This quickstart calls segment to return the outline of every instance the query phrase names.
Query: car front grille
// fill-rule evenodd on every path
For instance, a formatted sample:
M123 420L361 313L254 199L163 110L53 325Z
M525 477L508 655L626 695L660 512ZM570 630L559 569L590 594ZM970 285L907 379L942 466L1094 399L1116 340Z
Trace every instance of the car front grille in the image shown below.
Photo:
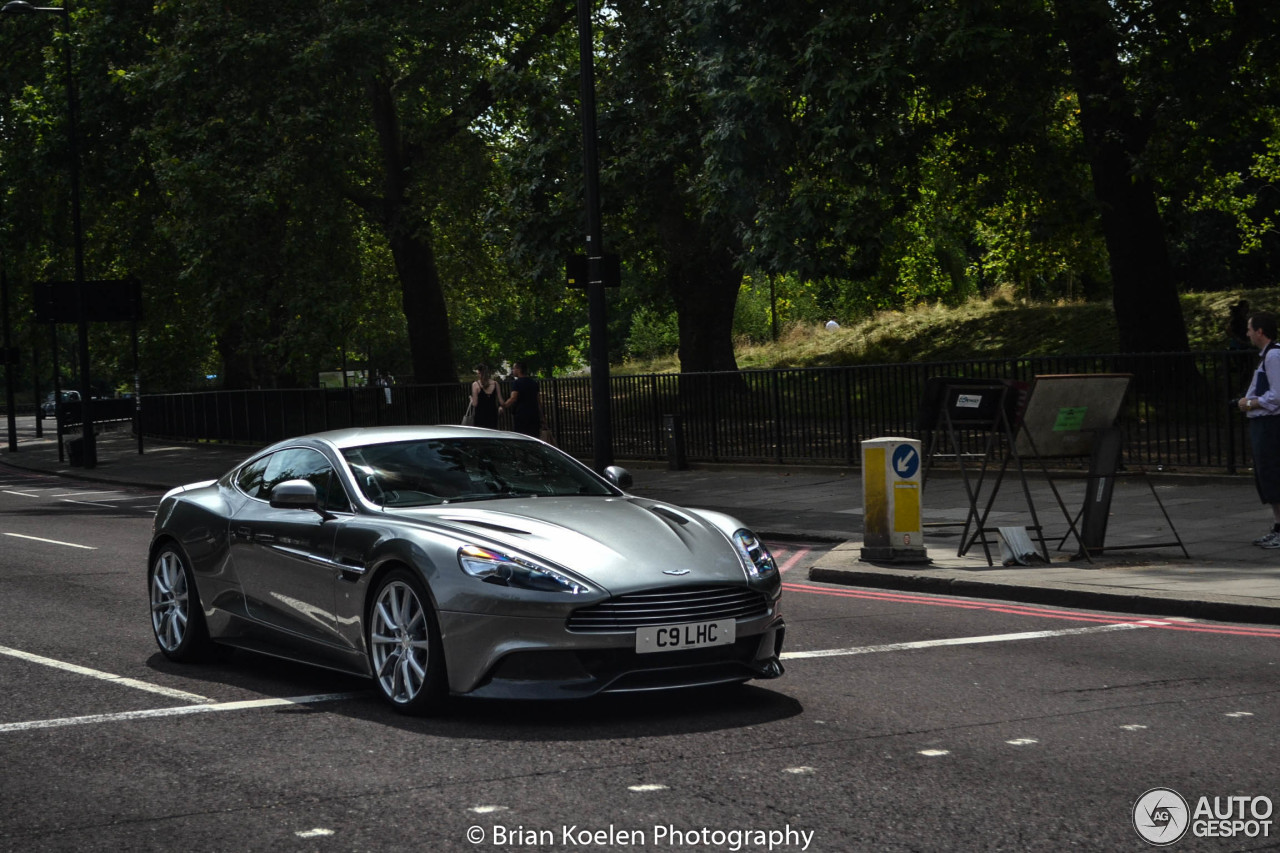
M742 587L722 587L708 586L659 589L625 595L573 612L566 623L569 631L583 633L604 633L645 627L709 621L732 618L737 619L762 617L769 613L769 601L763 593Z

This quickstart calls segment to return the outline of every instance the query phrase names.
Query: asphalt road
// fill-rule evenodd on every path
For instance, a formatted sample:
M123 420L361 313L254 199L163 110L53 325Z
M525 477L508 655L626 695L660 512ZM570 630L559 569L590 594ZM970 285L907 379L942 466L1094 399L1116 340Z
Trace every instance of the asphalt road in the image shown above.
M1167 788L1185 798L1185 811L1166 793L1145 798L1140 820L1147 832L1168 834L1192 826L1173 850L1275 849L1280 822L1269 806L1280 798L1280 631L831 586L804 580L820 546L777 542L775 550L786 571L787 673L783 678L730 691L696 691L551 704L456 701L443 718L407 720L382 705L364 681L244 654L202 666L174 666L157 652L148 623L143 557L157 494L0 470L0 838L0 850L584 850L974 850L1147 849L1134 824L1134 806L1150 789ZM1207 808L1246 812L1240 824L1192 818L1202 796ZM1236 837L1196 837L1197 831L1236 831Z

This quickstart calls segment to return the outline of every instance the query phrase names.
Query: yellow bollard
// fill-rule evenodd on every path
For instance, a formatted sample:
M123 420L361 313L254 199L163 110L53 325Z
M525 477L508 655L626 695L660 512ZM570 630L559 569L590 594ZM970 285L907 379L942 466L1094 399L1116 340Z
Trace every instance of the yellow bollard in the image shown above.
M921 443L913 438L885 437L861 441L863 485L864 531L861 559L873 562L923 563L929 561L923 542L921 512Z

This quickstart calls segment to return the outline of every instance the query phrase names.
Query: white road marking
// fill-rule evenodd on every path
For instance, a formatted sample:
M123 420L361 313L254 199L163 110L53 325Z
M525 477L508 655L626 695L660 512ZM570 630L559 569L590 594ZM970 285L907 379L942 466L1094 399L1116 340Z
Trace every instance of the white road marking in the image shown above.
M1249 717L1255 715L1251 712L1237 711L1239 712L1230 712L1223 715L1229 717L1235 718L1242 717Z
M1139 724L1128 724L1120 726L1123 730L1132 731L1146 730L1148 726Z
M639 785L629 786L627 790L634 792L650 792L654 791L667 790L669 786L658 784L641 784Z
M98 490L94 491L80 491L50 495L49 497L57 498L76 497L82 497L95 494L119 494L121 490Z
M0 646L0 653L14 658L113 683L142 690L185 701L201 703L210 702L207 697L139 680L128 678L62 661L32 654L8 647Z
M333 830L324 828L314 828L309 830L298 831L294 833L297 837L304 838L309 838L326 836L330 836L335 834Z
M833 649L783 653L781 657L785 660L857 655L862 654L998 642L1006 642L1137 629L1151 627L1155 623L1141 622L1111 624L1091 627L946 639L909 642L841 649Z
M936 757L945 756L950 754L950 750L934 749L927 749L925 750L920 750L918 754L929 757Z
M12 537L58 545L88 550L97 550L95 546L90 546L33 536L9 532L5 532L3 535Z
M337 693L287 698L276 698L205 704L75 717L0 724L0 733L14 732L103 723L181 716L193 714L245 710L343 700L364 695L360 693Z
M1036 739L1030 738L1018 738L1005 741L1007 744L1017 746L1032 745L1040 742Z
M22 492L5 489L3 493L18 496L35 498L40 497L40 495L27 492Z
M74 504L85 505L104 508L117 508L116 505L108 504L98 501L86 501L63 498L62 502Z
M797 766L795 767L785 768L784 772L791 774L800 775L810 774L816 771L814 768L809 766Z
M468 810L478 814L490 814L509 810L509 807L500 805L482 805L469 808L471 809Z

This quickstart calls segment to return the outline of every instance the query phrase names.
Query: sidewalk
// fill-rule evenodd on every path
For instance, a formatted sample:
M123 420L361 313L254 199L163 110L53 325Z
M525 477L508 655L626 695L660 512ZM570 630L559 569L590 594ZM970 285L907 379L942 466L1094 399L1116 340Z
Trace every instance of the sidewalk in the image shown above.
M835 545L809 571L810 580L890 589L922 591L1145 614L1273 624L1280 624L1280 550L1262 550L1249 543L1267 529L1268 517L1248 477L1156 474L1152 479L1177 532L1171 531L1143 478L1133 477L1117 482L1106 540L1109 551L1092 561L1070 559L1075 540L1056 551L1057 539L1067 533L1066 517L1045 480L1030 477L1031 502L1051 540L1049 565L1005 568L1000 563L999 545L992 544L994 567L977 544L963 557L956 557L960 527L929 528L930 524L964 521L969 505L960 476L942 471L930 476L922 498L928 564L878 565L860 560L862 526L861 481L857 471L837 468L708 466L682 471L623 461L635 478L633 494L731 513L766 538ZM98 435L98 465L90 470L60 462L53 439L20 438L17 453L0 446L0 466L61 475L86 480L160 489L221 476L255 448L145 443L143 454L127 429ZM1017 477L1004 480L989 521L990 526L1031 526L1028 504ZM1083 480L1055 481L1067 510L1074 516L1083 501ZM1180 537L1190 557L1176 547L1159 547Z

